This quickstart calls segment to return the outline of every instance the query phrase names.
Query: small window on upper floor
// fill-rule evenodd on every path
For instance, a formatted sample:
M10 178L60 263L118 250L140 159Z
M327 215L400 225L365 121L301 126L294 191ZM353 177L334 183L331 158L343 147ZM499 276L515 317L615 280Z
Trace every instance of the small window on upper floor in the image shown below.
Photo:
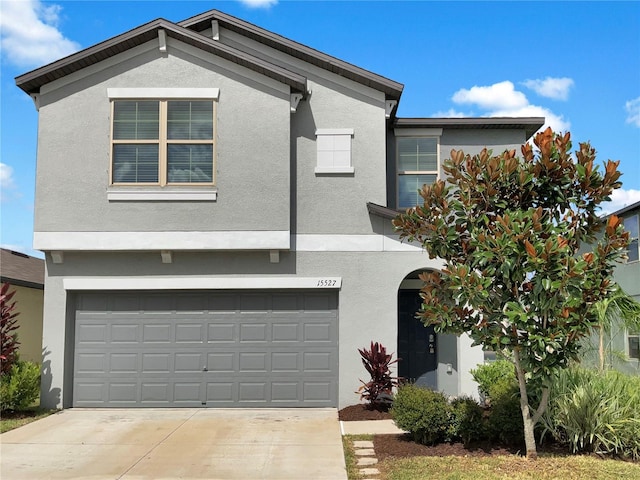
M438 137L401 137L396 140L397 149L396 156L397 182L397 208L404 208L413 207L423 202L418 192L424 184L431 185L438 179L439 165L439 144Z
M214 146L214 100L183 100L124 99L112 101L112 120L111 185L215 185Z
M628 351L627 351L629 358L633 359L640 360L640 332L633 333L629 333L627 336L627 343Z
M639 219L640 215L637 214L632 216L624 218L624 227L627 232L629 232L630 241L627 254L628 256L627 263L634 262L638 261L640 259L639 230Z
M317 164L315 169L315 173L328 174L335 173L339 174L350 173L354 173L354 168L352 164L352 157L351 153L352 147L352 138L354 134L354 129L318 129L316 132L317 156Z

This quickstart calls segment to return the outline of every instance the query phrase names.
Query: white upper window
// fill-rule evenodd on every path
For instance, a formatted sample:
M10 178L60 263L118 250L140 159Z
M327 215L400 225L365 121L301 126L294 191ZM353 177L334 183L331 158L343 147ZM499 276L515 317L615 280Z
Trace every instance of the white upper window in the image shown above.
M630 242L628 248L628 257L627 262L634 262L640 260L639 229L639 219L640 215L637 214L624 218L624 227L627 232L629 232Z
M132 194L135 199L166 199L163 190L176 199L186 198L180 190L162 188L167 186L186 187L215 187L216 107L219 92L218 88L107 88L107 94L112 103L111 124L110 185L115 188L108 191L109 200L132 200ZM190 199L216 200L215 189L207 192L189 190ZM141 187L135 191L127 187ZM116 190L126 186L127 190ZM146 188L155 186L157 190Z
M631 333L627 334L627 351L629 358L633 359L640 360L640 332Z
M396 155L397 183L397 208L404 208L413 207L423 202L418 192L424 184L431 185L438 179L439 165L439 137L398 137L396 141L397 149Z
M318 129L316 132L317 156L317 165L315 169L315 173L354 173L354 168L352 164L352 138L354 134L354 129Z

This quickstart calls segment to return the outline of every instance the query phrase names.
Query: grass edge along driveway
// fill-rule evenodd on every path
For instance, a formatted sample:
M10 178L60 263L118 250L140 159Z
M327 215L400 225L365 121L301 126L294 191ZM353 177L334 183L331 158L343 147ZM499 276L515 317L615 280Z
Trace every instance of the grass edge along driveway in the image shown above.
M610 459L603 459L595 455L582 455L560 456L541 454L536 462L517 455L507 455L487 457L419 457L386 459L375 466L381 471L380 480L499 480L549 480L553 479L570 480L597 479L608 480L635 479L640 478L640 464ZM361 480L353 455L348 454L354 440L362 439L356 436L345 436L345 456L349 480Z

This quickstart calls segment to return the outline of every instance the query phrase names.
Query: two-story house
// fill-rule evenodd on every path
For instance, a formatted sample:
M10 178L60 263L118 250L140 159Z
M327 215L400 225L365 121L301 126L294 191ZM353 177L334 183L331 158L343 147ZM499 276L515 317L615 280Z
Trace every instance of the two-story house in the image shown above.
M418 203L417 188L441 176L441 163L453 147L474 154L486 146L498 151L517 148L545 123L543 118L397 118L396 113L403 85L216 10L176 23L161 18L16 78L17 85L32 97L39 112L34 247L46 253L43 349L44 357L42 404L47 407L342 406L358 403L359 378L367 379L357 350L376 340L401 357L399 374L452 395L477 393L469 370L483 361L483 351L464 336L437 335L413 318L419 305L417 273L442 266L418 247L399 242L389 221L400 210Z

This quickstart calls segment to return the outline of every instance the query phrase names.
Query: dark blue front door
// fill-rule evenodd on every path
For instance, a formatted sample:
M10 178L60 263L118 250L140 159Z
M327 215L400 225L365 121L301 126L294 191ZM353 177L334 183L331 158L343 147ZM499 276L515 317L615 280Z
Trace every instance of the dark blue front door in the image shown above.
M423 323L414 317L421 307L421 299L417 290L400 290L398 296L398 349L397 356L401 359L398 364L399 376L411 382L421 386L437 389L437 350L436 335L433 327L425 327Z

